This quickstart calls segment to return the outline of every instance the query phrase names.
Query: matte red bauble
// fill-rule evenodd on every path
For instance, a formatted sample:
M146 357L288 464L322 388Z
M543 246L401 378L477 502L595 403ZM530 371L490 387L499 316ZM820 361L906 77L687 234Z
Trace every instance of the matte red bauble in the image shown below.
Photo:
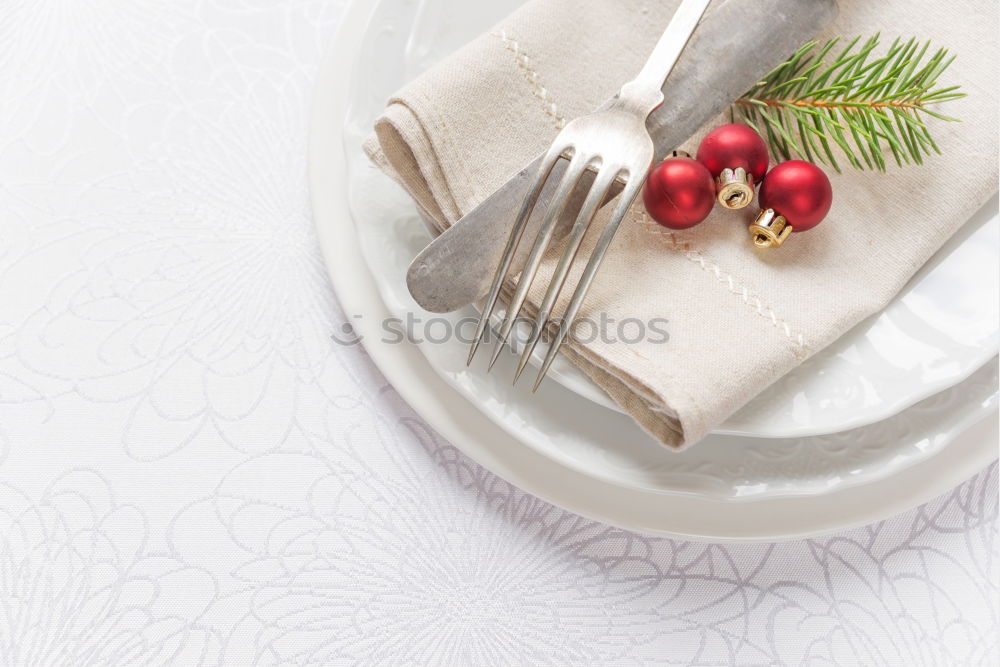
M760 189L759 198L762 210L750 227L755 245L762 247L779 247L791 233L805 231L818 225L826 216L832 205L832 186L826 174L814 164L799 160L790 160L772 168Z
M643 198L647 212L656 222L670 229L687 229L700 223L708 216L712 209L715 197L715 188L711 175L703 165L695 160L683 157L675 157L663 161L652 170L644 185Z
M702 141L697 152L697 158L709 171L715 179L718 201L727 208L740 209L750 205L754 196L754 185L761 182L767 172L769 157L767 146L761 137L752 129L747 126L738 124L731 124L719 127L709 133Z

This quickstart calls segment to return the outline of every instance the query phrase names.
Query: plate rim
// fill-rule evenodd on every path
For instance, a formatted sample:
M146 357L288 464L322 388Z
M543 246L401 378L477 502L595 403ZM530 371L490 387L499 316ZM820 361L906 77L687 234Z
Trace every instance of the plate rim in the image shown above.
M955 487L996 459L999 421L996 415L978 422L937 454L885 478L822 495L751 500L737 504L714 501L690 495L655 494L613 485L568 469L510 436L445 383L413 344L366 346L367 354L404 400L441 436L486 469L527 492L574 513L621 528L659 536L708 541L768 541L806 538L865 524L914 507ZM321 83L342 78L348 85L356 75L356 62L364 30L378 5L360 0L352 0L346 8L317 74L309 128L308 177L313 215L326 269L342 309L349 316L366 312L373 303L378 315L389 315L360 252L350 252L359 242L352 226L337 229L336 239L323 223L347 213L346 168L340 137L349 106L346 97L336 95L340 87ZM352 318L359 335L374 334L378 325L374 318Z

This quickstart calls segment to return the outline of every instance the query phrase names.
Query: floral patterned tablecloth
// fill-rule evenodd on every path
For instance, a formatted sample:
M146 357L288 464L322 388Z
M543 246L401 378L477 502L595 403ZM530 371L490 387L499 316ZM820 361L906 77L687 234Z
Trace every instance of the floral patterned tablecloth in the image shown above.
M359 347L332 346L328 335L344 322L326 278L310 217L305 175L307 114L317 67L343 7L326 0L51 0L0 5L0 665L660 665L968 665L997 663L997 471L995 466L921 509L833 537L773 545L711 545L650 538L589 522L530 497L481 469L428 429L385 382Z

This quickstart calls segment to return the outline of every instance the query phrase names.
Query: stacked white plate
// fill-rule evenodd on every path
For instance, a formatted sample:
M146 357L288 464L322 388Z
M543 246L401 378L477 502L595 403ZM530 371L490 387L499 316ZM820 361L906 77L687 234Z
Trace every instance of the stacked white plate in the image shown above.
M658 534L709 539L774 539L810 535L875 520L929 499L974 474L996 456L998 309L998 199L991 200L939 253L884 312L862 324L783 379L765 396L752 401L700 444L680 454L665 451L611 404L602 392L566 362L559 363L536 396L510 382L514 358L488 376L480 366L465 368L467 346L455 332L470 336L475 310L440 316L424 313L408 294L403 276L410 261L431 239L406 194L366 162L360 146L390 95L402 84L509 13L520 2L469 3L458 0L383 0L375 5L358 0L349 7L319 81L311 138L311 182L317 226L334 287L356 333L384 374L429 424L478 462L522 488L573 511L620 526ZM401 327L417 340L399 341Z

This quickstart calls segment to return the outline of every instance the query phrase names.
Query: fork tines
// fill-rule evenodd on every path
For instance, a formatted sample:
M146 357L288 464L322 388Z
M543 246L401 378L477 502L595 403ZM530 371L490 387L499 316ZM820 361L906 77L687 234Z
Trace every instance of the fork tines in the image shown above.
M525 368L546 326L588 229L616 181L625 182L625 188L609 222L601 234L561 319L532 389L536 391L574 323L588 290L620 224L639 191L645 174L632 178L626 165L603 164L599 155L580 153L573 145L561 143L558 138L542 160L534 181L522 204L487 297L468 358L470 364L484 336L502 287L507 279L513 259L540 195L558 160L568 160L568 164L544 215L501 326L489 365L491 370L502 350L519 315L559 219L587 170L594 171L596 175L576 218L542 301L520 358L514 378L515 383Z

